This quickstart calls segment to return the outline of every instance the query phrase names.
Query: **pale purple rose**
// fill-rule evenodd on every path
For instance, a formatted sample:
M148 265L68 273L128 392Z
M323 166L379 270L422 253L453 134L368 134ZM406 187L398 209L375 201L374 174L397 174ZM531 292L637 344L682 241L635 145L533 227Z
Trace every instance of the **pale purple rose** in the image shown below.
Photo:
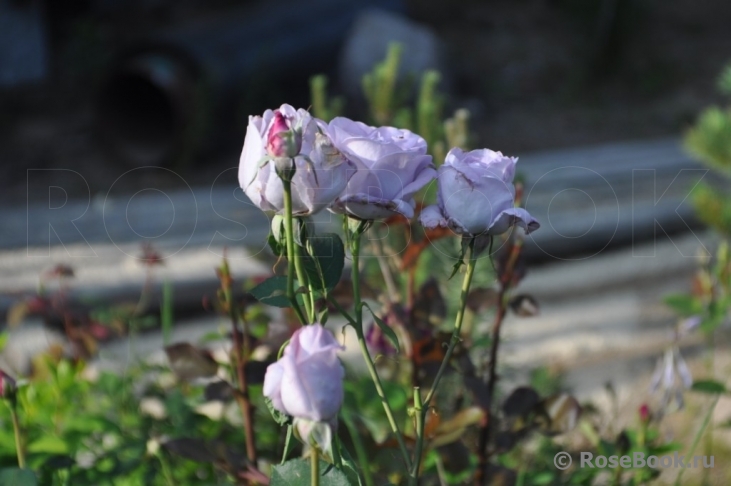
M420 216L420 221L425 228L448 227L460 234L469 236L502 234L514 225L522 227L529 233L539 228L539 223L524 209L515 207L515 189L513 182L517 158L504 156L502 153L484 149L465 152L458 148L454 148L447 154L445 162L439 169L437 179L438 183L437 204L424 209Z
M413 217L415 204L414 194L435 178L436 172L433 166L431 156L427 154L427 144L423 138L407 130L390 127L373 127L342 117L334 118L325 128L333 141L334 146L355 164L356 172L349 180L345 190L330 207L331 212L345 213L363 220L383 219L399 213L408 218Z
M256 206L263 210L282 214L284 209L283 185L275 167L290 167L291 157L278 157L299 150L294 158L296 170L292 183L293 214L298 215L314 214L328 206L345 188L351 165L344 156L335 149L327 135L320 132L315 119L304 109L295 110L292 106L285 104L275 111L267 110L262 117L250 116L239 167L239 183L246 194Z
M328 435L337 425L337 416L343 401L343 386L344 370L337 356L337 352L344 349L329 331L318 323L299 328L292 336L281 358L267 368L263 386L263 394L270 399L273 407L277 410L294 417L298 432L306 442L313 431L317 431L317 436L312 438L323 448L330 447L326 443Z

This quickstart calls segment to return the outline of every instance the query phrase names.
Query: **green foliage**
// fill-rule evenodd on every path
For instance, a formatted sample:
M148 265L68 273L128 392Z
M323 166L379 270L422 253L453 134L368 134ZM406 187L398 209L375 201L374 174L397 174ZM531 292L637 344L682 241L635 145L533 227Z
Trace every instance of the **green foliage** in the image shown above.
M339 282L343 271L345 258L345 250L343 242L339 235L332 233L325 233L307 238L306 245L309 257L306 261L306 267L311 282L315 282L314 286L316 289L325 293L333 289Z
M241 432L197 413L194 406L202 402L202 388L190 387L184 392L178 389L165 389L149 380L160 370L147 367L130 367L124 375L103 372L97 377L87 378L85 364L63 360L57 363L47 362L44 374L33 379L19 388L18 395L21 423L26 445L28 465L38 476L40 484L72 484L76 486L107 484L134 486L141 484L162 484L165 480L187 485L230 484L212 462L201 463L173 455L159 447L163 437L197 436L204 440L221 440L233 451L243 448ZM3 426L0 433L0 467L10 467L15 461L14 438L9 427ZM164 417L157 418L141 413L139 392L160 402ZM10 420L8 407L0 407L0 423L7 424ZM29 481L32 474L4 469L0 478L10 474L20 474ZM0 479L0 484L22 485L21 479L5 482Z
M471 137L469 131L469 112L465 109L457 109L452 118L444 119L445 96L438 91L442 75L436 71L428 71L424 73L418 86L410 76L399 77L399 69L403 47L397 43L391 43L383 61L375 65L372 71L363 76L362 85L370 122L376 125L389 125L411 130L420 135L427 141L429 151L434 157L436 165L443 161L448 147L460 147L467 150L471 144ZM327 94L327 78L323 75L317 75L310 79L312 111L315 116L327 121L343 113L344 101L342 97L329 98ZM415 97L414 107L409 106Z
M695 126L686 135L685 143L689 150L696 155L705 163L726 173L731 175L731 110L718 107L711 107L704 111L700 116Z
M363 86L363 91L368 102L371 117L377 125L388 125L393 119L396 108L396 91L400 60L403 48L400 44L394 43L389 46L385 60L375 65L373 71L364 75L362 82Z
M310 89L313 115L327 122L342 114L344 106L344 98L340 96L331 98L328 97L327 90L328 78L324 75L315 75L310 80Z
M262 303L273 306L283 308L292 306L287 296L287 278L283 276L274 276L262 282L250 290L252 296ZM297 299L302 299L299 294Z
M310 461L302 459L295 459L273 467L270 482L270 486L309 486L311 470ZM320 486L340 486L357 485L357 483L352 483L343 472L329 464L321 460L319 468L320 474L320 478L319 482Z
M15 486L36 486L38 483L35 473L32 471L27 469L13 468L0 469L0 485Z
M694 382L692 386L692 390L703 393L712 394L724 394L728 392L724 384L713 380L700 380Z

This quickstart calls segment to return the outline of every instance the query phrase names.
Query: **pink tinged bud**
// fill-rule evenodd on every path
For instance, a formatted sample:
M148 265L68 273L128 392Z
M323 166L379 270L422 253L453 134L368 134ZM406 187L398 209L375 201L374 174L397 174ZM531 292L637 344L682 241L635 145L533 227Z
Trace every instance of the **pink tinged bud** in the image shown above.
M292 128L289 120L278 110L274 112L274 117L267 139L266 151L271 156L277 158L293 158L299 154L302 146L302 135L301 131Z
M646 423L649 422L650 418L650 410L648 405L646 404L642 404L639 409L639 416L642 423Z

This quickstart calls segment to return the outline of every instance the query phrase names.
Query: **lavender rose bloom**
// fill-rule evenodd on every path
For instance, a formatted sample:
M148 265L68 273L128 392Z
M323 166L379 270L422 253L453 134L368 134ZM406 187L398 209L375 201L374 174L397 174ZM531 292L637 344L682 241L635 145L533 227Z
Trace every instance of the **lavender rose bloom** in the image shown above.
M273 407L277 410L295 418L294 423L301 438L306 442L311 438L324 450L329 448L332 431L337 427L337 416L343 400L343 386L344 370L337 356L337 351L344 349L336 340L330 331L316 323L299 328L292 336L281 358L267 368L263 386L263 394L270 399Z
M340 116L332 120L326 127L335 147L356 166L356 171L350 179L345 190L330 207L331 212L345 213L363 220L383 219L396 214L401 214L408 218L413 217L415 204L413 195L437 176L430 157L427 153L427 144L423 138L407 130L390 127L373 127Z
M502 234L514 225L522 227L529 233L539 228L539 223L524 209L514 207L515 191L513 183L517 158L505 156L501 153L486 149L465 152L458 148L454 148L447 154L445 162L438 170L438 204L425 208L420 215L420 221L425 228L448 227L460 234L469 236Z
M328 206L345 188L351 165L333 146L327 135L320 132L314 118L304 109L295 110L292 106L285 104L275 111L267 110L262 117L250 116L239 167L239 183L253 203L262 210L282 214L284 209L283 184L276 170L277 166L289 167L291 159L288 155L293 151L299 151L294 158L296 170L292 183L293 214L298 215L314 214Z

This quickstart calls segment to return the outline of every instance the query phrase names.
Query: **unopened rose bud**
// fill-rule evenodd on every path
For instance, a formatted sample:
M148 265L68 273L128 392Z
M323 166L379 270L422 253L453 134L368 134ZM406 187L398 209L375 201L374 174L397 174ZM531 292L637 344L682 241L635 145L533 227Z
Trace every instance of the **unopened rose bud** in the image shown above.
M266 150L269 155L276 158L293 158L300 154L302 143L302 131L292 127L290 122L278 109L274 114L274 118L268 134Z
M650 419L650 410L648 405L646 404L642 404L639 409L639 417L641 422L644 423L648 423Z

